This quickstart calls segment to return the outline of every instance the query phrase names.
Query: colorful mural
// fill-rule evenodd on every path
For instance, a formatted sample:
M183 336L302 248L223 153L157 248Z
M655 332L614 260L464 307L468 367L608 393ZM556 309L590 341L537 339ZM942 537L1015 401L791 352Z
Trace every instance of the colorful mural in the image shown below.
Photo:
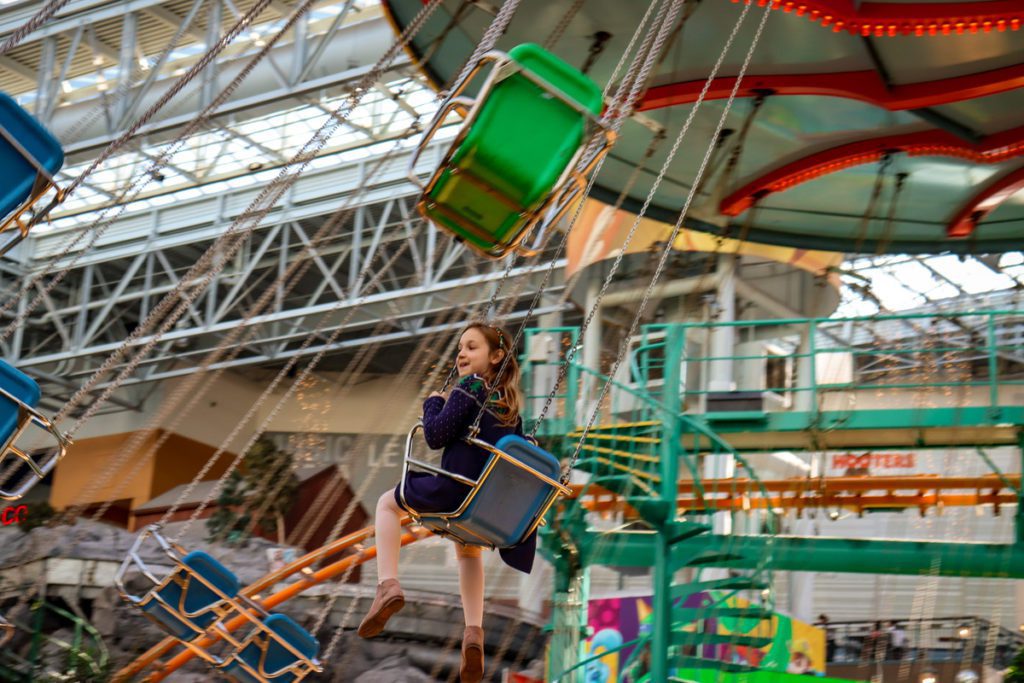
M825 667L825 634L811 625L776 612L771 621L739 618L720 618L704 620L705 631L726 635L771 636L773 642L762 649L724 644L701 646L701 652L687 653L726 662L758 667L769 672L823 675ZM610 654L588 663L585 670L585 683L615 683L628 673L627 680L639 680L643 675L640 657L632 657L634 647L629 645L617 651L621 645L630 643L649 631L652 611L650 596L625 596L591 600L588 606L588 622L593 634L586 642L586 657L595 657L606 651ZM735 596L727 598L715 591L691 595L681 607L700 607L721 603L722 607L745 607L751 605L748 601ZM686 630L697 628L691 624Z

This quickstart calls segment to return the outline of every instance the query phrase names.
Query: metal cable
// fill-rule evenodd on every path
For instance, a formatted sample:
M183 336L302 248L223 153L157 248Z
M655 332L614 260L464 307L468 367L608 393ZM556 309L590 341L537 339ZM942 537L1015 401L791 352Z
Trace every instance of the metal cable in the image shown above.
M54 420L59 421L68 415L70 411L124 355L130 345L141 338L157 320L164 320L159 329L113 381L66 433L69 437L88 419L94 414L110 395L131 373L142 359L191 305L195 299L205 289L283 194L296 180L341 124L344 117L329 117L308 142L281 169L279 173L217 239L181 279L176 287L164 297L147 318L101 366L90 379L68 402ZM349 109L353 108L395 58L441 0L431 0L398 40L368 73L354 87L349 99ZM198 281L186 294L180 291L189 284ZM168 310L180 297L180 304L167 316Z
M546 50L552 50L557 43L561 40L565 32L583 5L586 0L575 0L569 9L564 13L559 22L544 41L543 46Z
M663 249L657 268L632 319L630 327L621 344L617 358L609 373L609 378L615 376L628 348L628 340L634 334L652 293L663 271L674 242L680 230L694 195L691 189ZM717 137L724 124L761 36L771 9L769 4L763 13L749 50L738 74L732 91L724 107L712 140ZM585 426L569 464L570 470L578 458L583 444L599 413L600 407L611 385L610 380L603 383L593 410ZM702 100L710 86L751 5L744 5L744 9L719 58L711 76L706 82L698 102ZM677 151L683 135L692 120L696 105L667 158L672 159ZM703 175L713 148L713 142L707 149L696 175L697 181ZM667 161L655 184L656 189L667 169ZM592 310L596 310L600 303L601 294L599 294ZM653 190L645 203L646 208L653 195Z
M0 47L0 56L5 55L17 46L26 37L47 22L53 15L67 4L70 0L50 0L28 21L13 32L4 42Z
M54 288L62 282L79 260L103 235L115 219L127 209L129 203L153 178L156 171L164 166L193 133L197 131L228 98L283 35L281 31L276 33L235 78L196 118L189 123L148 167L129 184L100 214L89 226L85 226L74 239L70 240L58 254L50 258L48 266L31 278L22 288L17 296L11 298L0 307L1 316L37 286L41 290L0 333L0 341L6 340L27 318ZM179 78L174 87L180 90L198 74L256 15L249 12L231 28L204 56L207 60L198 62ZM39 283L59 263L86 238L86 242L77 255L64 265L45 287L39 287ZM151 118L169 99L168 92L146 112ZM128 140L123 136L111 143L104 152L107 159L112 153L111 148L119 147ZM75 180L80 183L98 166L94 163ZM297 11L288 24L293 23L312 3L306 0L301 11ZM39 215L46 216L48 208ZM65 194L70 194L70 185ZM29 222L29 228L35 223Z

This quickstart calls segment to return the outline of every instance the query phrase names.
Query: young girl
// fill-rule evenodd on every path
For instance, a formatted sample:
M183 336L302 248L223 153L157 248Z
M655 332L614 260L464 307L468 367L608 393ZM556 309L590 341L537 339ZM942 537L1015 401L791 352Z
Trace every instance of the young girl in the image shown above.
M487 458L486 451L463 441L482 406L484 410L478 438L492 444L507 434L523 434L519 411L522 402L519 386L519 367L511 344L512 338L505 330L482 323L472 323L461 334L457 357L458 383L448 396L435 391L423 403L423 432L428 446L435 449L444 448L440 465L446 470L474 479L481 473ZM360 637L369 638L379 635L390 617L404 606L404 597L397 579L401 516L404 512L397 487L381 495L376 508L378 585L375 599L358 630ZM460 590L466 623L462 647L461 680L465 683L482 681L484 644L482 627L484 586L483 563L479 546L457 546ZM471 488L450 478L419 472L410 472L406 480L405 493L407 503L419 512L441 512L457 509ZM531 572L537 540L534 533L522 545L499 551L506 564L526 573Z

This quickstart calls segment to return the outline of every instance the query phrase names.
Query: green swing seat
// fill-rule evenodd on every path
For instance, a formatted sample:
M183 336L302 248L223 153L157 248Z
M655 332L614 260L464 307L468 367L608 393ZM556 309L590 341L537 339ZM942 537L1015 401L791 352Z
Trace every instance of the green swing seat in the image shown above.
M585 176L607 150L613 134L598 121L603 102L601 90L586 75L535 44L521 44L506 54L495 52L487 54L473 73L487 62L496 62L476 101L457 96L473 76L466 77L437 114L413 160L410 175L415 178L416 160L452 109L468 110L460 132L425 188L418 205L421 214L487 257L498 258L515 249L526 252L519 244L537 221L555 222L569 206L574 196L585 186ZM588 138L590 123L602 128L604 141L589 158L585 168L577 167Z

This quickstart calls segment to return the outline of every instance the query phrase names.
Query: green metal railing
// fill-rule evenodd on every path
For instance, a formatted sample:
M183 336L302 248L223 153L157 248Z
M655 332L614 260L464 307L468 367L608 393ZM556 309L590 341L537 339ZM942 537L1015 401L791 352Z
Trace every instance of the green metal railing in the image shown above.
M33 635L26 652L20 654L10 645L0 650L0 672L3 680L31 682L37 680L72 681L83 683L106 681L109 677L109 654L99 632L89 623L71 612L45 601L36 601L32 606L32 627L23 629ZM47 620L55 618L61 625L70 626L71 632L70 641L56 638L44 632L54 627ZM44 646L65 653L62 668L55 670L56 660L51 658L48 666Z
M717 363L730 365L736 392L756 392L794 399L796 409L818 412L830 397L872 395L914 395L916 400L954 403L959 407L973 406L995 408L1010 401L1000 389L1024 386L1024 311L975 311L923 314L883 315L867 317L784 319L751 321L670 323L645 325L629 354L629 380L619 377L605 409L607 413L629 412L620 406L632 387L660 402L666 393L678 395L680 409L700 412L708 396L722 392L707 385ZM588 394L580 380L587 371L574 362L560 395L557 408L549 417L551 433L565 433L565 427L582 423L579 408L586 407ZM670 330L681 330L682 365L679 385L667 386L666 345ZM709 349L712 335L729 333L734 339L734 347L760 350L718 355L691 349ZM542 334L559 334L579 344L577 330L565 327L527 331L527 344ZM525 362L524 387L532 388L538 362ZM783 371L772 374L760 368L771 361L783 365Z
M667 675L667 654L672 646L672 633L679 633L681 620L688 620L671 595L689 595L707 585L702 558L687 553L681 545L686 539L711 531L711 510L692 511L691 516L680 518L676 510L678 477L684 465L698 492L703 495L700 460L709 456L731 456L739 462L761 496L769 497L749 462L706 426L679 413L679 399L682 328L671 328L647 338L633 353L629 381L623 382L573 361L563 368L567 383L556 393L559 403L552 429L544 430L550 436L562 428L561 452L580 450L579 466L593 474L583 494L594 484L611 489L624 498L659 533L654 567L653 630L638 646L651 649L655 676ZM554 354L550 346L552 337L567 340L561 347L578 344L578 336L565 328L527 332L527 349L524 359L524 383L529 407L547 394L532 388L545 367L557 369L564 361L564 353ZM706 609L708 619L731 597L753 585L771 586L771 544L764 546L747 576L734 579L734 589L724 591ZM588 382L595 387L607 383L614 391L610 408L603 410L589 434L576 424L590 422L590 414L577 416L578 404ZM607 539L601 533L585 533L577 526L574 540L584 558ZM693 584L673 585L674 570L692 563L697 573ZM566 667L556 667L550 672L555 680L564 679L586 663L577 661ZM556 529L572 517L578 525L583 516L572 504L552 526ZM549 347L539 354L530 344L539 339ZM641 382L659 374L660 390L652 390L651 382ZM720 639L720 635L700 633L695 638ZM775 529L772 512L768 512L770 533ZM583 410L594 410L594 405L583 405ZM766 610L771 612L770 592Z
M687 338L706 336L729 328L739 344L753 342L791 349L778 357L772 354L688 355L685 361L701 365L705 379L712 363L762 362L769 358L791 360L796 369L792 381L778 386L760 381L737 384L736 391L764 391L782 395L808 393L810 410L816 410L828 394L863 391L879 393L923 389L946 396L959 391L958 400L974 405L999 406L1001 386L1024 386L1024 311L988 311L980 312L885 315L866 317L793 319L648 325L648 334L677 325L683 328ZM716 393L703 385L686 387L683 393L689 396ZM835 374L849 370L848 379L836 379ZM966 394L963 390L985 390Z

